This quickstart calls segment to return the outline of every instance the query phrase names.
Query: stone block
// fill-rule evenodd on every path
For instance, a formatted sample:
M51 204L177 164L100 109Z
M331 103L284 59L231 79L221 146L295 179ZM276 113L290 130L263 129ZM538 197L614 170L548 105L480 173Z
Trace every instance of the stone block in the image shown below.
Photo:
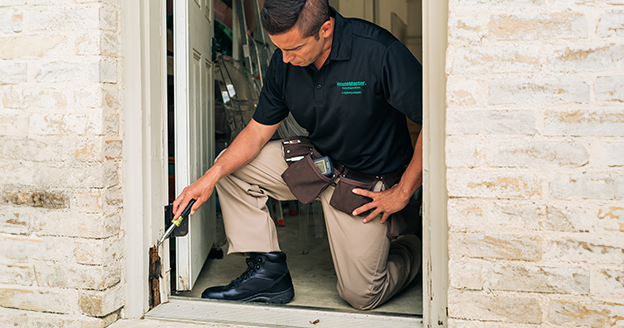
M103 121L102 124L102 128L104 133L112 134L116 134L119 133L119 115L106 115L102 117Z
M100 135L106 133L107 126L106 119L102 115L94 114L34 114L30 116L29 129L29 135L56 135L77 134L82 135L87 134Z
M592 223L587 219L588 215L584 207L571 205L567 206L561 205L556 206L524 201L510 201L500 200L495 202L469 199L450 199L448 203L448 219L450 231L455 232L469 232L510 231L524 232L537 231L586 232L592 230Z
M575 109L547 110L544 113L544 134L549 135L580 136L624 136L624 130L622 127L624 123L624 109L603 109L573 110Z
M124 305L125 291L122 284L118 284L117 286L103 291L95 292L85 291L80 294L80 308L83 314L100 317L109 314L119 309Z
M540 178L526 174L517 174L509 172L455 169L449 169L447 172L447 187L450 197L457 197L494 198L503 199L510 198L514 199L523 198L537 198L541 197L543 193Z
M117 62L109 60L85 61L73 62L61 61L39 64L35 69L35 78L37 82L46 83L69 82L100 82L117 83Z
M3 308L0 308L0 326L5 327L38 328L101 328L106 327L113 323L118 317L112 318L107 317L103 318L96 318L87 316L79 315L56 314Z
M506 141L497 143L490 157L489 161L490 166L499 167L576 167L587 165L589 159L587 150L582 144L570 142L538 141L520 140L515 141Z
M536 133L535 125L536 121L535 112L531 110L453 110L449 109L447 113L446 132L451 135L464 134L515 134L532 135Z
M535 13L515 15L493 15L488 24L488 36L498 40L545 40L552 39L585 39L588 35L588 23L584 14L571 12L560 12L556 13Z
M448 327L451 328L537 328L540 326L525 324L515 324L504 322L506 323L496 322L489 322L477 320L468 320L456 319L448 318Z
M9 261L46 260L51 261L73 261L76 242L73 238L53 237L32 237L8 235L0 236L0 247L3 251L0 254L0 259L5 259Z
M498 234L477 234L469 233L465 234L457 233L451 233L449 236L449 248L451 253L457 256L464 256L472 258L483 258L512 260L535 261L540 260L542 256L541 238L534 236L525 236Z
M548 241L543 256L544 260L573 263L577 264L582 263L615 264L619 265L624 262L624 240L620 238L607 237L603 238L587 236L576 236L570 237L554 238Z
M578 5L583 5L587 6L588 5L592 6L598 4L618 5L622 5L624 4L624 0L554 0L554 5L557 6L568 6L577 4Z
M545 205L545 216L540 223L544 230L568 232L590 232L592 229L592 221L588 220L588 216L586 208L583 206L571 205L565 206Z
M624 270L620 269L600 268L593 271L592 274L592 281L591 294L608 297L624 298Z
M119 170L120 168L118 164L113 161L106 161L104 167L104 173L103 180L104 184L108 187L115 186L119 184Z
M103 151L105 159L110 160L120 160L122 157L122 148L123 142L120 140L106 140L104 143L104 147Z
M592 147L594 147L595 157L592 158L592 164L611 166L624 166L624 143L601 143L597 144L592 144Z
M101 188L108 187L107 183L111 180L109 176L108 168L102 163L84 163L86 164L71 167L39 165L38 167L34 167L16 172L13 177L23 184L36 184L43 187L47 187L51 188L57 186L63 186L69 188ZM27 173L31 175L20 180L21 174Z
M447 99L447 103L450 108L459 106L463 107L476 106L483 106L488 104L487 86L485 82L478 80L465 79L454 77L449 77L448 79L446 95Z
M26 136L28 132L28 118L26 115L12 114L0 114L0 136Z
M602 38L615 37L624 37L624 25L621 23L624 22L624 11L620 10L618 11L609 11L601 15L599 19L596 32L598 36Z
M76 51L77 55L101 55L101 31L93 31L93 32L82 34L76 37L75 43Z
M103 210L105 214L121 213L123 209L123 192L120 186L109 188L103 191Z
M511 77L492 79L489 85L489 100L491 104L518 104L541 103L589 103L590 99L589 86L582 77L572 75L570 76L554 76L535 78L527 78Z
M117 16L116 11L112 10L106 6L88 4L81 6L65 7L47 6L37 8L31 12L28 18L27 24L32 31L56 30L71 30L100 29L114 31L117 27Z
M607 76L597 77L595 84L596 100L599 102L624 102L624 76Z
M71 314L79 313L78 303L79 299L79 291L71 289L44 289L33 287L22 287L18 288L0 287L0 306L4 307L41 312L47 312Z
M0 7L7 7L18 6L26 4L26 0L5 0L1 2L0 3Z
M26 286L32 286L36 284L35 276L35 272L32 265L20 264L4 264L0 263L0 284L4 284Z
M590 291L590 274L589 270L580 268L547 267L524 263L499 263L493 265L492 271L487 275L485 279L488 283L488 287L494 290L526 292L587 295Z
M113 262L122 258L123 256L123 239L118 236L114 236L103 239L83 239L78 241L75 254L76 262L80 264L93 265L102 265Z
M79 161L84 161L88 162L97 161L102 161L104 158L104 140L100 137L93 137L91 138L83 138L76 140L75 154L75 158Z
M102 190L98 189L88 189L84 190L76 190L70 198L70 209L85 213L97 213L101 212L103 205L103 201Z
M32 230L41 236L62 236L92 238L105 238L118 234L120 227L119 218L118 214L86 213L64 212L57 212L53 213L41 213L32 216ZM66 224L69 220L73 223L70 225Z
M0 8L0 33L7 33L5 34L14 33L18 33L22 31L23 19L23 12L10 7L6 8ZM2 1L3 4L6 1ZM11 1L16 1L14 0L8 0Z
M448 301L448 314L450 318L463 319L470 319L482 321L493 321L509 323L542 324L542 311L537 298L526 296L489 295L476 292L466 292L450 291Z
M477 166L479 161L480 153L476 143L474 142L466 142L459 139L464 139L464 137L447 137L447 141L445 149L446 153L446 163L447 167L466 167L471 168Z
M94 290L102 290L113 286L119 283L121 279L121 265L117 262L95 266L56 262L38 262L34 264L37 278L37 282L40 287L63 288L83 289Z
M607 44L593 44L589 46L585 45L567 46L563 48L555 50L550 59L551 66L554 71L566 72L587 71L593 71L615 69L620 69L624 67L624 45L620 45L613 43Z
M542 62L540 54L541 47L535 46L519 46L507 47L498 45L489 47L461 47L451 48L449 56L450 60L449 65L451 74L484 74L499 73L522 72L535 72L541 70Z
M599 199L603 200L614 199L624 199L624 175L613 173L587 173L585 174L575 174L557 175L553 177L550 183L550 195L555 198L562 199L569 199L579 197L585 199Z
M0 61L0 85L5 84L16 84L28 81L27 80L27 64L25 63L6 61L8 62Z
M79 55L94 55L115 56L120 54L120 44L116 34L112 33L104 33L98 30L93 32L82 34L77 37L75 41L76 53Z
M620 325L624 316L624 304L596 302L580 302L568 300L552 300L549 305L548 314L548 319L550 323L558 325L591 327L595 328L610 327Z
M0 38L0 42L3 46L0 50L0 59L8 60L17 59L37 57L43 57L46 53L60 44L68 38L63 35L27 35L27 36Z
M0 98L4 108L19 109L47 108L62 109L67 108L70 91L57 88L53 88L29 85L20 85L18 86L8 86L0 89Z
M0 156L5 159L18 161L41 162L68 162L74 158L72 151L75 151L75 141L71 140L74 138L54 137L48 137L29 139L31 138L20 138L0 137Z
M506 0L451 0L449 4L453 9L458 11L469 10L480 10L505 9L505 10L512 9L517 9L534 8L542 6L544 4L544 0L516 0L512 1Z
M448 264L449 276L449 283L451 288L470 290L482 290L486 279L484 278L488 271L491 271L492 262L476 259L469 259L463 258L456 260L450 260Z
M50 209L61 209L68 208L69 204L69 199L65 193L54 190L28 190L22 189L22 190L11 188L13 190L6 190L1 192L0 193L0 204L7 204L15 206L21 206L36 207Z
M25 235L29 233L30 220L30 216L21 212L19 209L9 206L0 206L0 233L14 234L18 234Z
M595 213L598 220L597 227L609 232L624 232L624 205L617 203L618 204L613 204L600 206L596 213Z
M477 41L481 40L485 36L484 31L482 27L482 23L478 17L453 17L449 18L448 31L450 38L463 41Z

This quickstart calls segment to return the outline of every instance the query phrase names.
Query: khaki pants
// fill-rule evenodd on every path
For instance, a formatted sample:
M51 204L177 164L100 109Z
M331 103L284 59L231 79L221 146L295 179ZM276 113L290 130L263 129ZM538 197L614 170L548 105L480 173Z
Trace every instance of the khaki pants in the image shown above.
M337 287L340 296L357 309L372 309L382 304L409 284L418 272L421 260L421 243L417 236L404 236L393 242L386 237L387 226L377 219L364 224L361 217L355 217L337 210L328 204L335 188L331 186L318 196L322 203L331 252L338 280ZM281 177L288 164L283 160L280 140L268 143L254 160L244 167L223 179L216 185L223 216L225 229L229 244L229 253L264 252L280 251L275 224L270 216L266 203L269 196L280 201L296 200ZM377 189L382 188L379 182Z

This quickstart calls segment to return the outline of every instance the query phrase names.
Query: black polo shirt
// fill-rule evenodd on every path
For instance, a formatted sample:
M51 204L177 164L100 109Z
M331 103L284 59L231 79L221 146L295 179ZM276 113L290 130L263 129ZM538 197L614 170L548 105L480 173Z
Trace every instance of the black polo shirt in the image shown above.
M334 38L330 55L319 71L314 64L304 67L299 67L284 63L279 48L273 55L266 75L258 106L253 117L259 124L270 125L279 123L291 112L298 123L307 130L312 141L319 151L353 170L373 175L389 173L410 162L413 152L405 116L421 125L422 120L422 67L406 47L387 31L371 23L358 19L344 18L332 9L332 14L335 18Z

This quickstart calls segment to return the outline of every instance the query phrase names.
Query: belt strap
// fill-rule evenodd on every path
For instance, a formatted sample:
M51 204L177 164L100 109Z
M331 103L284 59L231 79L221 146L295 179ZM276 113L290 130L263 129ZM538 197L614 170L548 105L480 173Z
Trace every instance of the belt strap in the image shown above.
M372 175L351 170L346 167L339 162L335 162L335 168L340 172L341 172L340 176L355 180L361 182L369 184L379 181L383 181L386 187L389 188L398 182L401 178L403 174L406 169L406 166L402 166L398 169L392 172L380 175Z

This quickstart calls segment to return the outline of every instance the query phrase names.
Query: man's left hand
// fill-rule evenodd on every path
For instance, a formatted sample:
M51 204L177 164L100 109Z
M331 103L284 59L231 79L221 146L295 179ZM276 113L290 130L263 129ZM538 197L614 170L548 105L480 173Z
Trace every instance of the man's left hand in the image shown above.
M382 214L380 222L383 223L388 219L391 214L401 211L409 203L409 197L405 198L400 191L399 185L396 185L391 188L383 191L375 192L365 190L356 188L352 190L356 194L367 197L372 199L372 201L360 207L353 211L352 215L356 216L367 211L371 210L373 211L362 220L366 223L372 220L379 215Z

